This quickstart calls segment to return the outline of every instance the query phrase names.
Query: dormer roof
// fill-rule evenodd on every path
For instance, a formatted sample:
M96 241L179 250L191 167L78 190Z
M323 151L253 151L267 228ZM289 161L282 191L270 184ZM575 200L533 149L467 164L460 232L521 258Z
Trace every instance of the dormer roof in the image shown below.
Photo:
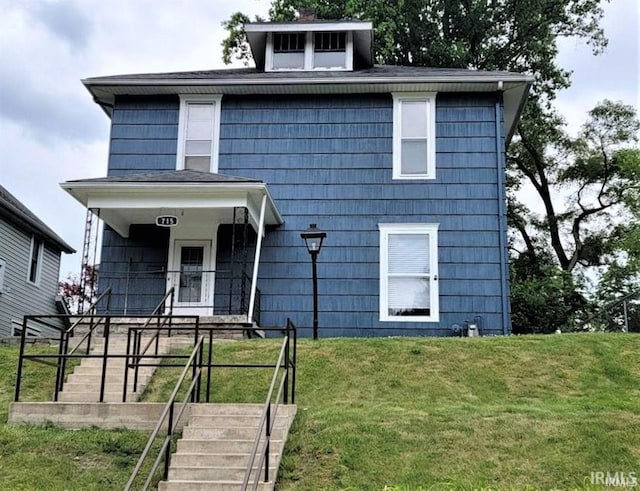
M320 32L352 32L353 39L354 68L358 69L372 67L374 62L373 51L373 22L359 21L333 21L316 19L312 21L301 20L293 22L256 22L244 24L244 28L254 61L258 70L265 70L267 43L267 37L269 33Z

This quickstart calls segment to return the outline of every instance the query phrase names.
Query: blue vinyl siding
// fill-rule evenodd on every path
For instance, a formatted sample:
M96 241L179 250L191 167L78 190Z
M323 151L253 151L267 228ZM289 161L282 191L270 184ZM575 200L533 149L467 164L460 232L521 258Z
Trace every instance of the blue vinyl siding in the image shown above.
M152 225L131 225L129 238L124 239L106 225L104 229L99 276L99 288L101 292L110 285L112 289L110 312L114 314L150 314L157 305L166 291L166 280L165 273L168 259L169 231Z
M451 335L451 326L482 315L485 333L503 333L501 292L508 287L499 268L507 253L500 250L500 223L498 199L504 199L504 190L498 190L499 157L496 151L496 94L440 94L436 98L436 179L415 181L392 180L392 97L388 94L297 96L224 96L222 100L219 154L219 173L228 175L264 179L286 223L268 231L263 243L258 287L261 291L262 325L282 326L288 316L309 335L312 322L311 263L299 234L314 222L329 235L318 259L320 335ZM440 322L436 323L379 322L379 223L439 223ZM119 97L114 108L108 175L175 169L179 107L178 97L147 98ZM131 252L127 241L106 229L102 268L126 269ZM166 246L159 240L140 264L145 269L166 261ZM229 251L219 246L217 253L217 269L225 269ZM216 284L217 294L225 287Z
M221 173L265 180L286 223L266 235L263 245L259 286L262 292L262 320L264 325L282 325L287 315L303 328L310 328L312 312L310 259L298 234L314 222L329 234L318 260L321 336L410 334L449 335L451 326L482 314L486 332L502 333L502 324L497 173L495 95L438 94L436 114L436 180L417 181L392 180L392 100L390 95L365 95L261 98L227 96L223 97L219 167ZM379 240L378 223L439 223L440 323L379 322Z
M177 96L169 97L153 97L139 98L121 96L116 99L112 115L111 140L109 152L108 175L111 176L136 173L158 170L175 170L176 162L179 110L179 100Z

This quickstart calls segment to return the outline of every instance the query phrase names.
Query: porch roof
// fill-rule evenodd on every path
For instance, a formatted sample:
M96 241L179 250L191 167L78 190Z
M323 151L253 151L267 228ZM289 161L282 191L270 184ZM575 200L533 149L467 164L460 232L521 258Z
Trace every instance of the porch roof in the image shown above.
M123 237L129 236L129 226L133 224L155 223L155 217L173 210L182 212L186 210L215 211L223 223L228 219L227 212L235 207L246 207L249 211L249 219L253 227L257 230L260 216L260 204L264 195L267 199L265 223L269 225L280 225L283 220L268 190L266 183L258 179L229 176L219 174L186 170L157 171L118 176L74 180L61 183L61 187L87 208L100 210L100 218Z

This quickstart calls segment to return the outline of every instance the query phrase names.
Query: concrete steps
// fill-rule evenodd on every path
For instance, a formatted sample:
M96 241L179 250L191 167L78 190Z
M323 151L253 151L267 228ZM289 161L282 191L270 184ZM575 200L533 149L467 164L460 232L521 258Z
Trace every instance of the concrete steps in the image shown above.
M58 402L98 402L100 398L100 387L103 364L103 358L84 358L67 378L62 390L58 396ZM104 398L104 402L122 402L126 360L122 358L111 358L107 360ZM155 371L155 367L148 367L144 366L139 368L136 388L134 392L134 371L129 369L128 374L126 400L130 402L138 401ZM112 334L109 339L108 355L126 355L127 340L126 336L119 334ZM90 354L95 356L104 354L104 338L98 337L93 339ZM161 338L158 347L158 354L166 354L172 346L172 341L167 338ZM152 358L143 360L143 363L153 363L157 359ZM142 345L145 346L149 337L142 337ZM155 348L151 347L148 352L155 352Z
M223 491L240 489L248 463L262 412L264 406L253 404L195 404L191 405L189 418L183 429L182 438L178 440L176 453L172 457L167 481L159 482L158 491L189 491L212 490ZM265 490L273 490L278 468L288 433L296 411L296 406L280 404L270 442L269 463L269 482L263 482L264 469L257 469L258 458L254 464L252 479L257 476L260 482L258 489Z

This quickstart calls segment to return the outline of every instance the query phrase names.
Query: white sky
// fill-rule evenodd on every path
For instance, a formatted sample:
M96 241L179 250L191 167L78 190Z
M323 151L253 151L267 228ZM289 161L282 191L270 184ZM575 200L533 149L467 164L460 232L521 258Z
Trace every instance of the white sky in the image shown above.
M59 0L0 0L0 99L0 182L67 242L79 251L74 255L63 255L61 277L79 271L85 216L85 209L58 186L58 182L106 175L110 121L79 81L86 77L133 73L212 69L224 67L221 58L221 41L226 35L220 23L236 11L266 16L270 0L236 0L232 2L215 0ZM605 9L604 29L610 41L607 51L599 57L592 56L589 48L572 40L562 41L559 59L561 65L574 71L573 86L558 97L557 106L575 132L584 120L585 114L600 100L608 98L639 106L639 73L638 0L613 0Z

